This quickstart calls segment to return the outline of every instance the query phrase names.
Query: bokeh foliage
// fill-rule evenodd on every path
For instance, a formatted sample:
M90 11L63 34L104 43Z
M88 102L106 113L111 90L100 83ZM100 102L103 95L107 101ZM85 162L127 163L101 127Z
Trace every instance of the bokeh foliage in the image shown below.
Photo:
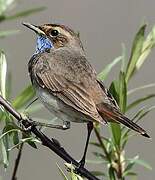
M99 79L104 80L108 77L110 72L115 65L120 64L120 72L118 72L118 77L110 84L109 90L117 102L122 112L125 113L130 110L134 110L134 108L155 97L155 94L146 94L145 96L135 100L129 104L128 101L128 97L139 92L143 89L147 89L155 86L155 84L149 84L129 90L128 87L132 79L140 69L151 52L155 44L155 27L153 27L150 33L145 38L146 23L139 30L135 36L132 47L130 57L125 56L127 51L123 45L122 55L113 60L110 64L106 66L98 76ZM132 158L128 158L125 153L126 146L130 139L134 137L134 132L118 124L111 123L109 127L109 136L104 138L101 134L101 127L97 124L94 129L97 140L89 143L97 148L93 153L97 160L87 160L88 163L100 164L100 166L103 166L104 171L99 171L95 169L92 173L97 176L104 177L104 179L108 179L113 180L120 179L124 180L128 176L138 176L134 170L134 165L141 165L148 169L152 169L148 163L139 158L139 154ZM6 111L1 106L0 113L0 122L1 126L0 131L1 135L0 136L0 161L4 168L8 167L10 162L9 155L12 149L19 150L21 144L26 143L35 148L37 148L36 142L37 143L41 142L39 140L29 134L24 133L20 127L16 123L15 119ZM10 72L8 72L6 58L4 53L1 49L0 54L0 94L6 99L20 112L25 112L25 108L31 101L35 97L35 93L31 85L22 90L20 94L12 100L11 97L11 90L12 88ZM5 21L12 20L29 15L44 9L43 7L25 10L21 12L18 12L12 15L8 15L9 9L14 4L18 4L16 0L0 0L0 25ZM148 106L143 107L130 118L135 122L137 122L143 119L151 111L155 108L155 106ZM68 178L58 165L58 168L64 180L70 179L75 180L82 180L83 178L73 172L74 168L72 165L66 164L70 171ZM18 32L18 30L0 30L0 38L8 36ZM35 103L26 111L30 113L38 111L42 106L40 103Z

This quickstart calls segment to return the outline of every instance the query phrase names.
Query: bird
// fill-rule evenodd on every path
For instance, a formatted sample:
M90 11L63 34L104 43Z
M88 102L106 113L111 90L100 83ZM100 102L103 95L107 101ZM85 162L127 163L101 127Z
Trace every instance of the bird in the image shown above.
M37 36L37 41L36 50L28 62L28 69L32 84L36 92L37 96L44 105L51 113L64 122L68 122L87 123L87 138L83 156L80 162L80 167L84 167L85 163L86 154L91 133L95 122L105 125L109 122L120 123L146 137L150 137L145 130L131 120L123 114L121 112L115 100L102 81L97 78L97 73L88 60L78 33L77 33L68 26L60 24L52 24L34 25L23 21L23 25L35 32Z

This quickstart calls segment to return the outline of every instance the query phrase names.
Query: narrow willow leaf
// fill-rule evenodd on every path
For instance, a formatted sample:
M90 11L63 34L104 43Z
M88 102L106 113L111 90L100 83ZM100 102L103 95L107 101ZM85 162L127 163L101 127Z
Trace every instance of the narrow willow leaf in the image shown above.
M125 70L126 66L125 68L126 62L126 58L127 60L126 55L126 48L124 42L122 45L122 60L121 71L124 72L125 72Z
M147 100L151 99L155 97L155 94L152 94L148 95L139 99L135 100L135 101L128 105L127 110L127 111L133 108L134 108L141 103L145 102Z
M7 151L7 150L4 144L3 139L0 140L0 145L1 149L0 147L2 156L2 161L4 165L4 168L7 168L9 164L8 156Z
M89 171L95 176L105 176L105 173L104 173L100 171Z
M11 5L15 0L0 0L0 15L4 14L4 13Z
M142 65L145 61L148 56L153 48L154 48L155 44L155 26L154 26L151 31L148 35L145 41L144 41L141 55L138 60L136 64L136 69L135 69L136 71L139 70Z
M115 123L111 123L111 129L114 142L117 147L120 147L121 135L121 128L120 124Z
M119 106L122 113L125 113L126 109L127 99L127 87L125 79L125 74L122 72L120 72L119 79Z
M93 153L97 158L107 160L107 157L101 153L97 152L93 152Z
M136 121L137 122L141 119L143 118L149 113L153 110L155 109L155 106L153 106L149 108L142 112L141 111L141 115L140 113L139 116Z
M22 17L28 16L34 13L36 13L42 11L46 9L46 7L36 7L38 8L34 8L19 12L11 16L7 16L6 15L5 20L10 20Z
M121 134L121 128L120 124L115 123L111 123L111 130L113 138L115 145L119 146L118 147L120 146ZM110 92L113 96L118 103L119 101L119 85L117 81L113 81L109 89Z
M153 84L149 84L142 86L132 89L127 92L127 95L130 95L138 91L143 90L150 88L155 87L155 83L151 83Z
M19 136L17 131L16 130L13 134L13 141L14 145L18 144L19 142Z
M12 89L12 76L10 72L8 73L7 74L6 87L6 99L10 100Z
M1 94L5 99L6 97L6 79L7 69L7 65L6 58L4 52L1 51L0 54L0 88Z
M102 72L98 74L98 78L102 80L105 80L107 77L112 68L119 62L122 60L122 56L120 56L118 57L111 62L111 63L106 66Z
M34 98L35 94L35 92L32 86L31 85L29 86L23 90L19 96L17 96L13 102L13 106L17 109L19 109L20 107L20 109L24 106L31 100Z
M131 55L127 66L126 73L126 82L128 82L132 75L136 67L137 62L141 54L143 46L144 39L144 35L146 27L146 25L143 25L138 32L135 37L132 48L131 53Z
M58 168L60 173L64 180L69 180L59 165L56 163L56 164Z
M23 133L22 139L26 139L26 141L23 141L27 143L32 147L36 149L37 149L37 145L36 145L34 140L33 142L33 137L31 137L31 134L27 134L29 133L25 134L27 133Z
M8 134L9 134L13 132L19 132L21 130L17 129L11 129L5 132L0 136L0 140L2 140L2 138L3 138Z
M109 169L109 176L110 180L116 180L115 173L114 174L114 170L111 166Z
M128 176L137 176L137 173L129 171L125 171L123 174L123 177Z
M155 106L153 106L149 108L144 107L138 111L132 119L133 121L137 123L137 122L143 118L150 112L155 109ZM125 128L122 129L126 131L123 132L122 139L122 149L124 149L127 142L130 137L131 137L133 136L129 136L129 132L132 130L130 129L125 130Z
M4 38L4 37L16 34L20 32L19 30L7 30L3 31L0 31L0 38Z
M88 160L87 158L86 163L95 164L104 164L105 162L105 160Z
M112 95L118 104L119 102L119 82L115 80L115 81L112 82L110 86L109 91Z
M132 169L135 164L135 162L131 160L126 167L124 171L123 176L126 176L127 172L128 172Z
M101 148L100 144L96 142L91 142L88 144Z
M70 172L71 180L83 180L83 178L79 175L74 173L75 168L72 164L68 163L65 163L65 167L66 166L68 171Z
M140 160L138 156L137 155L134 159L130 159L127 161L134 162L136 164L140 165L146 168L147 169L152 170L152 167L145 161L141 159Z
M41 144L41 140L40 142L38 139L31 137L23 139L22 140L21 138L19 142L7 150L10 151L14 149L19 147L20 145L29 141L39 143Z

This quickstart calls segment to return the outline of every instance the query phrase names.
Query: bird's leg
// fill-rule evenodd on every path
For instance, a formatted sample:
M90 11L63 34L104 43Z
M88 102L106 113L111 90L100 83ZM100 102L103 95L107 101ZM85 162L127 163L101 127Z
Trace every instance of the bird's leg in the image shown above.
M35 121L34 123L36 126L45 127L54 128L64 130L70 129L70 122L68 121L63 121L63 125L57 125L44 123Z
M40 128L42 127L46 127L59 129L64 130L70 129L70 122L68 121L63 121L63 125L59 125L49 124L41 122L35 121L30 118L29 117L28 115L21 113L22 120L19 122L19 126L25 131L29 131L30 130L32 126L39 126ZM29 121L28 125L22 125L25 124L26 121Z
M93 122L88 122L87 125L87 130L88 134L87 132L87 138L85 147L83 156L79 163L80 163L80 164L79 168L84 167L85 163L86 155L88 147L90 136L93 129Z

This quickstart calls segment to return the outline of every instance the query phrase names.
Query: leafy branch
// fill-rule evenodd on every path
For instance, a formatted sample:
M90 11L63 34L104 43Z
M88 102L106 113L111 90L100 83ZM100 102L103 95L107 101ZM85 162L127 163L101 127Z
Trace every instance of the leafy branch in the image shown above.
M136 88L128 90L129 79L131 81L132 77L138 72L153 48L155 44L155 28L154 26L150 32L145 39L145 33L146 25L143 25L139 30L136 35L133 42L131 53L129 60L127 62L126 51L125 46L123 46L123 51L121 56L115 59L108 65L106 67L98 76L101 80L105 80L108 76L109 73L116 64L121 63L121 69L119 73L118 79L114 80L111 84L109 90L117 102L122 112L125 113L130 110L141 104L143 104L147 101L155 97L154 93L145 95L145 96L135 100L129 104L127 100L132 94L146 89L155 87L154 83L146 85ZM151 169L150 165L149 165L144 161L138 158L140 157L138 156L130 159L126 158L125 152L125 148L129 139L134 136L130 134L131 130L121 126L120 124L111 123L111 127L109 128L111 136L108 138L102 137L99 131L99 126L95 126L95 132L98 142L91 142L91 144L103 150L99 157L103 159L103 161L107 162L107 174L103 174L111 180L121 179L124 180L126 176L136 176L137 174L132 170L135 164L137 164L146 167L147 169ZM137 122L146 116L150 112L154 109L154 106L150 107L144 107L137 112L131 119L136 122ZM95 152L96 158L98 158L97 152Z
M13 117L17 119L20 124L26 129L30 129L28 131L28 133L32 133L38 138L39 138L42 144L43 145L47 147L57 154L60 157L66 161L67 163L75 165L77 168L77 173L78 173L91 180L98 180L98 178L97 178L91 174L88 170L82 167L80 168L78 168L80 165L80 163L73 159L65 150L61 145L58 140L52 138L52 140L50 140L47 136L37 129L34 123L34 121L27 116L24 116L24 117L18 112L1 96L0 97L0 103ZM17 158L17 164L16 162L17 166L19 162L19 158ZM21 148L20 149L19 154L20 157L21 153ZM14 171L16 172L16 165ZM24 146L22 145L20 147ZM15 177L15 175L12 176Z

